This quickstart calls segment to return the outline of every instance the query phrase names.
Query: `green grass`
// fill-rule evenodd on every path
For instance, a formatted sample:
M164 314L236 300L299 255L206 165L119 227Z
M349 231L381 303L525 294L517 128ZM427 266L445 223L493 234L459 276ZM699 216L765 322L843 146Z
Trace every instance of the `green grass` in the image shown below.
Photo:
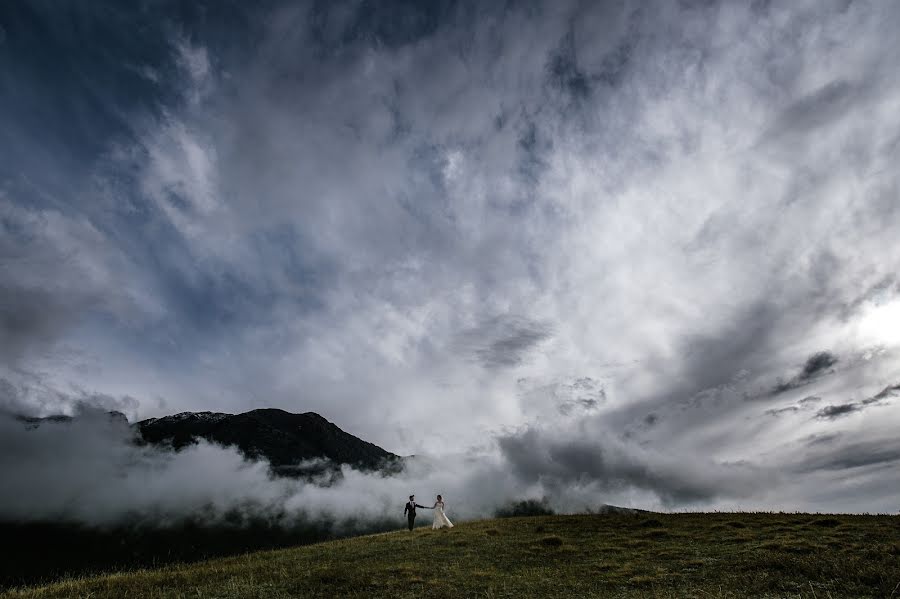
M900 599L900 518L893 516L828 516L801 514L713 514L684 514L551 516L501 519L460 524L451 530L407 530L204 562L65 581L46 586L18 589L0 595L4 598L92 597L224 598L263 597L575 597L890 597Z

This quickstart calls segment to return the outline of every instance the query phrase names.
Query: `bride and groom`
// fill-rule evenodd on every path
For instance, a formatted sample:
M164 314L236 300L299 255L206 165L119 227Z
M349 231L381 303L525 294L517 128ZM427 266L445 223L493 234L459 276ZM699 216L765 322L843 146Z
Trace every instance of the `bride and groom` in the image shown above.
M409 495L409 501L404 508L404 513L408 518L408 527L411 532L414 527L414 523L416 516L416 508L429 509L434 509L433 529L438 529L444 527L453 527L453 525L444 513L444 503L441 495L437 495L435 504L431 508L415 503L415 495Z

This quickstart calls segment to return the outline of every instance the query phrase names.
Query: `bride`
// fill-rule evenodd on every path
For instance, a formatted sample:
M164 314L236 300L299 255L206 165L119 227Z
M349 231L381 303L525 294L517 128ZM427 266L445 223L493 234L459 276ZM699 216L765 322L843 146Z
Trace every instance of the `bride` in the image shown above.
M441 495L437 495L436 501L433 507L434 513L433 529L438 529L444 527L452 527L454 526L444 513L444 503Z

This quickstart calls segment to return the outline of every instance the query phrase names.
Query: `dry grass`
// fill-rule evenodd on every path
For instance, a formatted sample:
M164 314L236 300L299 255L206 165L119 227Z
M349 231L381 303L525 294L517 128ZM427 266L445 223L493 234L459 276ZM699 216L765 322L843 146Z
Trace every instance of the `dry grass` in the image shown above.
M614 515L513 518L460 524L450 531L405 531L150 570L66 581L48 586L21 589L3 594L2 598L90 597L96 599L118 597L384 597L760 597L900 597L900 544L900 518L892 516L819 516L799 514L655 514L651 517Z

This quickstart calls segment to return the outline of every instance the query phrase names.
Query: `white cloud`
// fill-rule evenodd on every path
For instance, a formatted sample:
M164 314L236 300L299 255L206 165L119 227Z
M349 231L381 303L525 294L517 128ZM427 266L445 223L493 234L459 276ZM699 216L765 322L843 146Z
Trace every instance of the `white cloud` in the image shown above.
M200 102L212 91L213 79L212 69L206 47L195 45L185 38L177 38L174 43L178 58L178 63L188 76L189 85L185 95L191 104L196 104Z

